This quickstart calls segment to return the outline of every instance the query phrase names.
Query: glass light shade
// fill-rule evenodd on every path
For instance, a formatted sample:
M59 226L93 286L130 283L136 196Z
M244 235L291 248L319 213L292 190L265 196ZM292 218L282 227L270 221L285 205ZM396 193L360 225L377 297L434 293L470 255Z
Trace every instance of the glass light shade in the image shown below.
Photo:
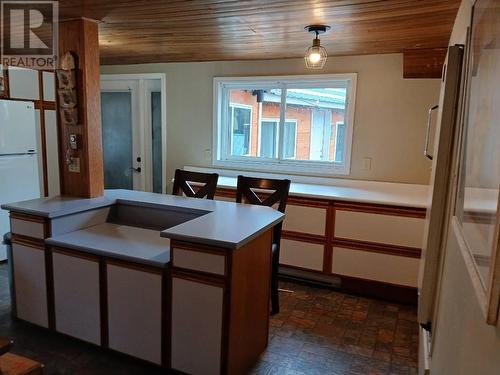
M327 57L327 53L325 48L320 45L319 39L313 39L313 45L307 49L306 53L304 58L305 60L306 67L310 69L322 69L326 63Z

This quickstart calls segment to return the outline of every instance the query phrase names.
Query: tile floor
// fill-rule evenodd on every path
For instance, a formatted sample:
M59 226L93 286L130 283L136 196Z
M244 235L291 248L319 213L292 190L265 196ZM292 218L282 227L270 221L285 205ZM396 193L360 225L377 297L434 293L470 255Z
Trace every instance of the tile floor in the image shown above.
M252 374L333 374L338 375L399 374L416 374L418 335L415 307L400 305L367 298L362 298L324 289L310 287L283 281L282 288L294 291L281 294L281 313L271 318L269 347L253 370ZM15 345L12 352L32 358L45 364L45 375L124 374L165 374L165 371L124 356L114 353L11 319L6 264L1 264L0 269L0 335L15 338Z

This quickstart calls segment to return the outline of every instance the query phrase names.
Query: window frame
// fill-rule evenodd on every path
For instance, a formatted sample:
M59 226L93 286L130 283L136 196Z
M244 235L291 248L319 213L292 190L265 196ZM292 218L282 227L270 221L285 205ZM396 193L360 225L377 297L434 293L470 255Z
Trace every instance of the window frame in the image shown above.
M357 77L357 73L348 73L344 74L329 74L285 76L222 77L215 77L213 81L213 139L212 166L243 170L294 173L309 175L326 175L330 176L350 174L353 130L354 124ZM346 98L344 119L345 133L344 162L301 160L284 158L283 141L284 127L279 125L285 123L286 111L286 88L292 89L303 88L331 88L346 88ZM227 109L223 106L229 108L230 100L228 93L232 89L281 89L280 116L278 128L278 158L269 158L231 155L231 149L227 139L232 133L227 131ZM260 147L260 134L258 144L258 156ZM298 130L296 125L296 140ZM297 146L295 144L295 156ZM258 126L260 130L260 120Z

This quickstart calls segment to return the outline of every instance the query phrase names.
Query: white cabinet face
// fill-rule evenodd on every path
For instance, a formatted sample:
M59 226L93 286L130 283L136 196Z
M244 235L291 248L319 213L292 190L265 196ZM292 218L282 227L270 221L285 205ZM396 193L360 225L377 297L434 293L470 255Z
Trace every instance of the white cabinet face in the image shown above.
M39 84L38 71L29 69L9 68L9 90L11 98L25 99L38 100L40 95L39 94Z
M173 248L173 265L177 267L214 274L223 275L225 274L225 257L222 255L213 254L209 253L178 248Z
M287 239L281 239L280 258L280 264L293 266L312 270L321 271L323 270L324 244L316 244L291 240Z
M193 375L210 375L220 374L221 343L222 337L223 293L223 288L173 277L172 282L172 326L171 349L171 363L173 369Z
M13 242L12 246L16 301L17 313L17 317L21 319L43 327L48 327L48 319L45 264L45 251L19 244Z
M55 101L55 82L54 73L52 72L45 72L45 70L42 74L43 88L43 100L46 101Z
M146 272L114 265L108 264L107 269L109 348L158 364L162 362L161 340L162 334L162 278L160 274Z
M349 239L396 245L419 248L422 248L424 225L424 219L408 217L352 211L336 210L335 215L335 237Z
M413 287L417 287L417 280L419 264L419 259L372 252L334 247L333 249L332 272L335 274L356 277L360 278Z
M24 220L19 219L15 218L11 218L10 223L11 221L11 232L14 234L18 234L30 237L41 239L45 239L44 228L44 224L42 223Z
M286 208L285 217L283 225L283 229L285 230L318 235L325 235L326 217L326 208L309 207L293 205L288 204Z
M101 343L100 308L99 267L98 261L89 260L63 254L57 252L53 252L53 267L55 311L56 331L99 345Z

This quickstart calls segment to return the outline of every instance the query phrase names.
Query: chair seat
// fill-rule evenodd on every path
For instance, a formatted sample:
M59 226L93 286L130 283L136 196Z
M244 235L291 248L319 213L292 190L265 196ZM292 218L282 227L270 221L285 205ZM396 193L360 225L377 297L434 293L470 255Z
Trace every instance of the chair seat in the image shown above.
M276 253L278 249L278 245L275 243L273 243L272 246L272 252L274 255L275 251Z

